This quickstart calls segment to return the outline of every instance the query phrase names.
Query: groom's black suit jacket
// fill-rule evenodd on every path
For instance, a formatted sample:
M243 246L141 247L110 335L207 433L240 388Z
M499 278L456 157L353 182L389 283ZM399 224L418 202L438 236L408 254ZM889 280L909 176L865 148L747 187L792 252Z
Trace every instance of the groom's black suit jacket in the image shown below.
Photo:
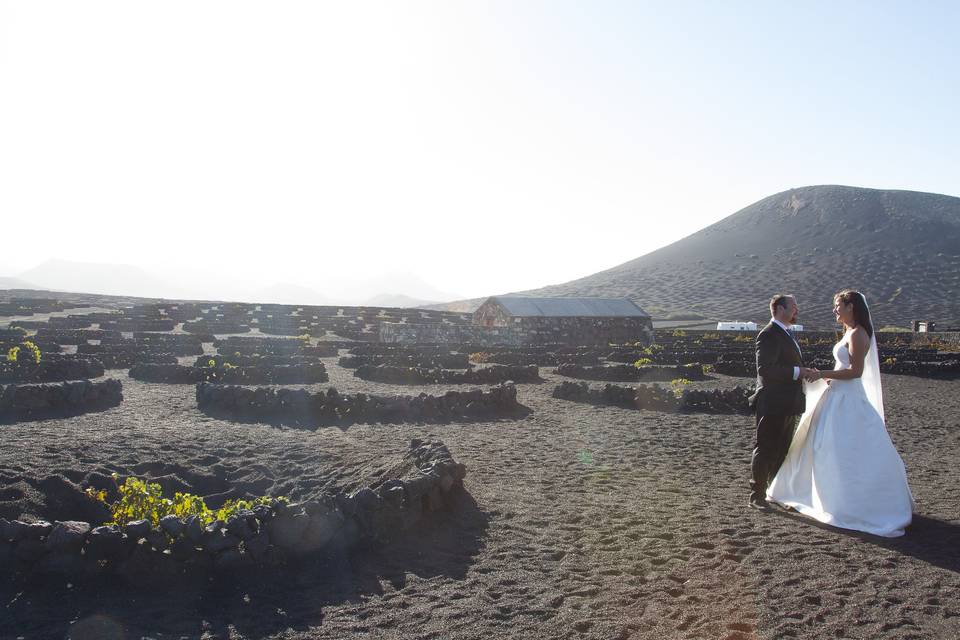
M801 354L797 345L787 332L774 322L770 322L757 336L756 343L757 384L755 393L750 399L750 405L755 408L757 415L801 415L805 409L805 397L803 392L802 379L793 380L794 367L803 367Z

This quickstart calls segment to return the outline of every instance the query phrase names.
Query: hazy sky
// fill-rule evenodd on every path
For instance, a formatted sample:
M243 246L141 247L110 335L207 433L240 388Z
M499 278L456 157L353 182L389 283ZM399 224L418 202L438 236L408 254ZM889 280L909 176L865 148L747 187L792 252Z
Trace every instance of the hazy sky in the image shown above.
M0 275L11 275L51 258L138 264L170 278L226 278L256 286L288 281L325 292L392 271L412 272L443 291L473 297L562 282L614 266L695 231L767 195L801 185L832 183L960 194L960 44L960 2L536 2L512 1L362 2L45 2L0 2L0 215L5 238L0 248Z

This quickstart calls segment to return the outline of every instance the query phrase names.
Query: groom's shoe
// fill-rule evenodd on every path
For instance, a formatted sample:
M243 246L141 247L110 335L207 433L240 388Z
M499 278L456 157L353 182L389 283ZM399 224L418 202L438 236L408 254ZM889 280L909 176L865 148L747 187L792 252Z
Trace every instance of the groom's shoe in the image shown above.
M769 512L771 509L769 504L765 498L757 496L751 496L748 503L749 507L764 512Z

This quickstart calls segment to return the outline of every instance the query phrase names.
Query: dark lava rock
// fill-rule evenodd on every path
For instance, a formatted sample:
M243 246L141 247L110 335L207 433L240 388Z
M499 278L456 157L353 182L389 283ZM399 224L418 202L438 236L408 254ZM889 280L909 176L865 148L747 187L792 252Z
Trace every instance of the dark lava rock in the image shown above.
M218 530L207 534L204 539L203 545L206 550L214 553L240 546L241 540L235 536L231 535L225 535Z
M372 489L365 487L356 492L353 496L353 500L359 509L366 511L372 511L378 509L380 506L380 497Z
M286 515L275 518L269 525L269 531L271 539L275 545L288 549L294 550L298 548L302 539L303 535L309 524L309 516L303 512L298 514Z
M128 540L117 526L113 525L95 527L89 534L86 552L90 557L96 560L102 559L113 560L117 559L128 546Z
M264 556L264 555L270 547L270 542L269 535L264 531L244 541L244 547L249 554L255 559L259 559Z
M49 522L43 521L39 521L31 523L27 523L16 520L8 523L8 539L15 541L30 540L39 540L45 537L49 534L53 527Z
M186 519L185 526L186 536L195 543L199 543L203 539L204 529L201 522L197 516L191 516Z
M242 540L246 540L253 536L255 532L251 527L246 516L239 514L235 514L229 518L226 524L226 528L229 533L238 537Z
M87 535L91 529L90 525L86 522L72 521L63 521L55 524L47 537L45 545L49 551L78 552L82 547Z
M128 522L125 528L125 531L130 538L134 540L138 540L147 536L151 530L151 523L147 520L143 519L134 521Z
M160 528L174 538L178 538L184 531L186 527L183 521L176 516L171 514L160 519L159 524Z

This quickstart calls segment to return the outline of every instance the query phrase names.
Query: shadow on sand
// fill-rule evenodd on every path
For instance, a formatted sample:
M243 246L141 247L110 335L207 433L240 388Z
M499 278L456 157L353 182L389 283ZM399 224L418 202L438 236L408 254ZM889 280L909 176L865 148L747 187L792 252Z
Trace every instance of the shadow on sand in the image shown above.
M777 509L773 512L782 517L792 519L805 524L858 539L917 559L927 563L960 574L960 524L939 520L914 513L912 524L906 530L905 535L897 538L887 538L860 532L832 527L806 517L798 513Z
M200 412L211 418L239 424L257 424L274 427L314 431L323 428L335 427L345 432L353 425L388 424L405 424L430 425L492 423L522 420L533 414L533 409L519 403L516 409L508 413L502 413L494 415L458 416L449 420L410 420L400 417L393 419L385 419L378 422L348 421L332 421L326 422L310 417L299 418L255 416L235 413L210 407L200 408Z
M234 632L245 638L260 638L286 630L303 631L323 624L325 607L359 602L388 590L404 588L410 576L463 580L477 553L482 549L490 517L481 511L467 491L459 492L454 506L386 545L365 548L299 561L277 570L251 570L241 574L219 575L169 584L151 583L151 576L122 580L103 577L93 581L69 583L67 578L48 578L28 584L0 583L0 637L59 638L108 640L147 637L189 637L228 638Z

